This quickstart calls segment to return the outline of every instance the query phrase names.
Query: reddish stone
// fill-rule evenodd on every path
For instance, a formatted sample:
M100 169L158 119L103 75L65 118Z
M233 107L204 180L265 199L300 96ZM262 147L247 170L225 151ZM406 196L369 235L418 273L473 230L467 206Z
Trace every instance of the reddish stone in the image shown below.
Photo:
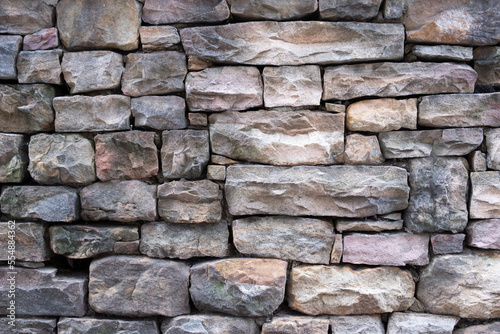
M40 50L45 50L55 48L59 46L58 33L56 28L52 27L52 28L43 29L31 35L25 36L23 42L23 51Z
M465 234L438 234L431 237L432 251L433 249L434 254L444 254L461 253L463 250L463 242L465 238Z
M484 220L476 221L469 223L466 230L467 234L467 245L474 247L480 248L491 249L500 249L500 219L492 219L488 220Z

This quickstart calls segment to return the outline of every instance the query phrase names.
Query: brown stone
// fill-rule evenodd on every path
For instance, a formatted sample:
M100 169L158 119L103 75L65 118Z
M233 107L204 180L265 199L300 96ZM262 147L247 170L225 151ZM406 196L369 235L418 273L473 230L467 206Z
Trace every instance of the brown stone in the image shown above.
M18 56L17 63L18 79L19 83L44 83L60 85L63 85L60 60L62 55L62 50L44 50L42 51L21 51Z
M55 18L55 12L53 7L48 5L42 0L30 0L29 2L23 1L0 0L0 34L30 34L45 28L49 28L53 26Z
M223 165L227 165L238 164L239 162L235 160L219 155L211 155L211 162L215 164Z
M188 56L188 70L191 71L196 71L203 70L207 68L212 67L213 63L209 61L203 59L196 56Z
M500 172L496 171L489 171L485 172L474 172L470 173L470 179L472 187L471 191L470 200L469 218L477 219L500 218Z
M380 7L382 3L382 0L321 0L319 3L320 18L325 20L342 21L367 21L377 16Z
M192 334L194 330L198 333L231 334L260 334L260 328L255 319L250 318L225 316L213 314L196 314L192 315L180 316L170 319L163 319L161 327L163 334Z
M431 236L431 241L432 249L434 254L446 254L461 253L463 250L463 245L465 237L465 234L439 234Z
M176 28L172 26L142 26L139 30L142 47L143 51L148 52L158 51L162 51L167 50L180 43L180 37L178 32Z
M366 136L358 134L352 134L347 136L345 140L346 140L344 156L344 161L346 164L357 165L370 165L379 164L384 162L384 158L382 154L378 140L376 136Z
M336 264L340 263L342 258L343 252L343 239L342 234L336 234L335 237L332 252L330 258L330 263L335 264Z
M226 177L226 170L225 166L217 165L208 165L207 168L207 179L211 180L220 181L224 181Z
M206 114L200 113L188 113L189 125L192 127L196 128L201 127L199 128L207 127L208 125L208 118Z
M500 250L500 219L490 219L488 220L473 221L468 224L466 231L467 233L467 245L474 247L486 249L495 249Z
M459 61L465 62L473 60L473 48L471 47L458 46L448 45L417 45L412 48L412 53L421 59L426 60L434 61L438 60Z
M143 96L145 97L133 98L131 101L131 109L135 122L135 127L159 130L182 129L187 128L187 123L185 113L185 103L184 99L178 96Z
M279 317L273 317L271 321L263 324L261 334L306 334L310 333L321 334L328 334L329 327L329 323L328 319L322 318L317 318L301 316L281 316Z
M21 48L22 38L21 36L14 36L0 35L0 80L13 80L17 79L16 62L17 57L19 52ZM0 8L2 8L2 3L0 3ZM1 18L1 11L0 16Z
M143 10L143 21L147 23L154 24L192 23L219 22L223 21L229 18L230 13L228 5L225 0L196 0L187 2L182 0L146 0Z
M24 179L28 165L29 159L28 160L27 148L28 144L27 139L24 135L16 134L10 134L0 133L0 183L21 183Z
M47 242L44 237L46 230L46 226L44 223L18 222L8 221L10 222L0 222L0 248L1 252L0 259L2 261L7 261L12 252L9 252L9 241L13 235L12 232L14 232L15 248L15 257L17 261L43 262L50 259L50 249ZM10 250L12 250L12 246L11 244Z
M500 47L496 46L491 47L481 47L477 48L474 52L474 70L478 73L478 77L477 84L487 86L500 86Z
M457 317L446 316L431 314L405 313L396 312L391 315L388 321L387 334L397 334L402 333L423 334L437 333L441 334L452 334L454 328L460 319Z
M315 0L291 0L284 2L277 0L231 0L231 14L240 20L250 21L261 20L271 20L275 21L299 19L312 14L318 10L318 2Z
M396 230L401 230L403 227L403 219L391 220L387 219L369 220L344 219L340 219L336 221L335 227L337 231L342 232L376 232Z
M81 334L98 332L105 333L112 333L123 334L127 333L144 334L160 334L156 321L152 320L132 320L110 319L84 318L61 318L58 322L58 334Z
M59 46L58 32L56 28L52 27L52 28L43 29L31 35L25 35L23 42L23 51L45 50L55 48Z
M500 170L500 129L496 128L491 129L486 129L485 132L486 143L487 153L487 165L488 169Z
M380 315L362 315L358 316L333 316L329 317L332 331L331 334L344 334L348 333L355 334L385 334L384 324L382 322Z

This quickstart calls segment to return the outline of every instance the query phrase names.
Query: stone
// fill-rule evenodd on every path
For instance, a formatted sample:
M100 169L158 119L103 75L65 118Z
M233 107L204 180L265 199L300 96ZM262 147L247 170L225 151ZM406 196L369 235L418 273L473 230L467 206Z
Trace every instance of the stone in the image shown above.
M500 3L494 0L484 0L479 3L472 2L467 0L462 0L451 2L444 0L413 0L407 2L407 13L405 25L406 29L406 38L407 42L425 43L434 44L456 44L476 46L496 44L500 39L500 32L496 24L500 18Z
M380 315L362 315L358 316L330 316L330 323L332 330L331 334L344 334L348 333L355 334L385 334L385 330Z
M89 305L95 312L113 315L133 317L161 316L172 317L190 312L188 287L189 283L189 266L184 263L161 259L153 259L142 256L135 256L117 255L93 260L90 265L89 278Z
M213 155L212 153L211 158L211 162L215 164L223 165L227 165L238 164L239 162L235 160L219 155Z
M487 165L488 169L500 170L500 129L496 128L491 129L486 129L485 132L486 143L487 153Z
M225 166L219 165L208 165L207 168L207 179L217 181L224 181L226 177L226 170Z
M58 321L58 334L74 334L97 333L109 333L124 334L128 333L147 334L160 334L157 324L154 320L131 320L109 319L85 318L63 318Z
M167 50L180 43L180 37L176 27L170 26L143 26L139 28L140 37L143 51L146 52L162 51Z
M500 266L500 256L498 252L471 252L466 254L439 255L433 257L429 265L421 273L416 296L425 306L428 313L457 316L464 318L473 318L482 319L499 318L500 308L497 297L500 291L500 277L498 273Z
M130 179L142 179L156 176L159 169L159 165L157 153L157 148L155 144L155 133L133 130L132 131L111 133L103 134L99 134L94 137L96 150L96 155L95 162L98 178L103 181Z
M288 305L295 310L310 315L328 314L335 315L368 314L382 313L407 310L411 305L414 297L415 285L411 276L408 272L396 267L352 268L345 266L304 265L292 268L287 296Z
M499 334L500 332L500 322L493 322L493 323L482 325L471 326L464 328L458 329L453 332L453 334Z
M408 204L409 188L407 184L407 172L403 168L388 166L345 166L311 167L306 166L290 167L281 167L252 165L235 165L227 167L227 174L225 186L225 193L229 211L233 215L245 215L268 214L272 215L365 217L377 214L382 214L405 209Z
M152 221L156 220L157 216L156 211L156 185L150 185L138 180L131 180L115 182L95 183L85 187L80 191L80 195L82 210L82 219L90 221L94 221L107 220L121 222Z
M318 2L315 0L307 0L303 1L299 0L292 0L285 3L278 0L231 0L231 12L232 16L245 21L268 20L278 21L287 20L294 20L303 18L311 15L317 11L318 7Z
M368 165L381 164L384 160L377 137L373 135L371 136L366 136L358 134L352 134L345 137L346 142L345 144L344 161L346 164L355 165Z
M470 173L471 191L469 209L469 218L473 219L477 219L500 218L500 172L494 171L487 171L485 172L474 172Z
M211 146L213 153L235 159L253 162L277 165L310 165L339 163L343 161L344 141L344 115L313 111L291 111L261 110L242 113L238 112L228 112L213 114L209 117Z
M3 214L13 218L35 220L41 220L49 222L71 222L79 219L79 207L78 193L76 189L62 186L9 186L3 188L2 194L0 198L1 210Z
M24 135L16 134L0 133L0 183L21 183L25 177L29 161L27 151L28 144L27 139Z
M300 107L315 106L319 106L321 101L322 92L323 92L320 67L316 65L307 65L303 66L293 66L265 67L263 71L264 93L264 103L266 108L286 106Z
M474 172L482 172L486 171L487 167L487 165L486 154L480 151L475 151L470 154L469 159L470 170Z
M191 127L198 128L203 128L208 126L208 118L206 114L200 113L188 113L189 124Z
M244 110L256 107L262 106L263 102L262 82L259 70L255 67L229 66L209 68L198 72L189 72L186 78L186 99L190 111L209 111Z
M401 313L397 312L390 315L389 322L388 320L387 334L394 334L398 333L405 334L452 334L454 328L460 318L455 317L430 314L406 313Z
M136 97L146 95L160 95L184 91L184 81L187 71L185 54L177 51L161 51L163 52L143 53L131 53L124 57L126 65L122 78L122 92L126 95Z
M62 55L62 50L44 50L40 51L20 51L17 60L18 83L43 83L61 85L63 84L60 60Z
M342 219L337 219L335 226L337 231L342 232L377 232L397 230L401 230L403 227L403 219L393 220L386 219L370 220Z
M429 263L429 256L428 251L429 239L429 235L422 235L405 233L391 234L384 233L375 235L365 234L356 234L344 236L343 261L345 263L394 266L403 266L407 265L424 266Z
M59 46L58 32L56 28L52 27L50 28L43 29L35 33L30 35L26 35L23 40L23 51L46 50L56 48Z
M260 329L255 320L250 318L224 316L208 314L197 314L193 315L180 316L170 319L164 319L162 322L161 329L163 334L189 334L196 333L239 334L260 334Z
M483 128L457 128L455 129L432 130L410 131L399 131L380 133L378 137L383 154L386 159L415 158L435 156L458 156L467 155L481 145L483 138Z
M0 8L2 9L0 12L0 34L22 34L22 35L34 33L42 29L52 27L55 19L54 7L48 5L42 0L31 0L28 2L22 1L0 0Z
M367 21L377 16L380 7L382 3L382 0L322 0L319 3L320 18L323 20L344 21Z
M386 62L380 63L345 65L325 68L324 81L323 100L347 100L365 96L388 97L393 97L413 95L455 93L473 93L477 74L469 65L446 63L415 62L409 63L394 63Z
M0 261L7 261L9 256L9 241L12 234L8 232L12 230L15 234L15 255L16 261L42 262L50 259L50 250L46 241L44 238L46 227L44 223L20 222L13 223L9 222L0 222L0 249L2 252L0 256Z
M437 127L474 127L479 126L500 127L500 93L491 93L489 94L457 94L429 96L424 96L419 105L418 124L422 126Z
M469 47L449 45L415 45L412 49L412 53L420 59L433 61L440 60L456 61L467 62L473 60L473 48Z
M122 74L124 70L123 61L123 56L119 53L108 51L85 51L81 52L65 52L63 58L61 65L64 78L70 89L70 94L76 94L94 91L119 88Z
M17 79L16 62L17 57L19 52L21 48L22 38L21 36L16 36L0 35L0 80L13 80ZM4 0L0 5L1 7L3 4ZM0 15L1 18L1 12Z
M363 100L352 104L347 108L347 115L346 124L348 129L352 131L384 132L398 130L402 128L413 129L417 128L417 98L397 100L392 98L384 98L382 99Z
M467 237L467 245L469 246L486 249L495 249L500 250L500 219L491 219L485 220L473 221L469 223L466 229Z
M165 130L182 129L186 128L188 124L186 120L185 111L185 100L178 96L145 96L131 99L131 109L135 122L135 127L157 130Z
M161 218L167 222L174 223L218 223L222 217L222 192L217 183L208 180L190 181L181 180L165 183L158 186L158 211Z
M381 5L383 6L382 11L383 9L383 16L385 19L394 20L400 20L403 15L403 8L404 4L403 1L397 0L387 0Z
M29 145L29 153L30 163L28 169L32 178L40 184L56 185L59 184L82 185L89 184L96 180L96 173L94 163L94 151L93 142L78 134L38 134L31 137Z
M477 48L474 52L474 70L478 73L478 77L477 84L487 86L500 86L500 47L491 46L493 47L481 47Z
M344 113L346 110L346 106L341 104L327 103L325 103L325 107L327 111L335 113Z
M139 28L141 24L141 4L134 0L105 0L97 2L82 0L60 0L57 6L57 26L62 43L64 47L70 50L95 49L117 49L125 51L130 51L138 48L139 40Z
M320 65L351 62L391 60L398 60L403 58L404 31L403 26L398 24L381 24L346 22L326 22L308 21L284 22L262 21L212 26L185 28L180 31L182 44L188 56L195 56L218 63L231 64L260 65L270 65L274 66L315 64Z
M465 237L465 234L437 234L432 236L431 237L431 241L432 249L434 254L448 254L461 253L463 250L463 245Z
M262 259L234 258L200 263L191 267L191 285L189 289L192 301L198 310L219 312L232 315L249 317L264 316L272 314L284 300L287 262L273 259Z
M330 258L330 263L335 264L336 264L340 263L342 258L343 252L343 241L342 234L336 234L334 240L334 242L332 252Z
M203 70L207 68L212 67L213 63L209 61L203 59L196 56L188 56L188 70L191 71L196 71Z
M4 85L0 84L0 131L4 132L27 133L32 133L45 131L50 132L54 130L54 112L52 108L52 101L55 96L55 89L51 86L43 84L23 85Z
M53 100L53 104L55 112L55 126L56 132L76 132L109 131L130 130L131 103L129 97L118 95L94 96L81 96L70 96L58 97Z
M333 224L327 221L323 220L308 218L277 216L279 217L255 217L239 219L233 221L233 242L237 250L242 254L257 257L278 258L284 260L289 260L307 263L312 263L329 264L335 235Z
M50 247L55 254L59 254L71 259L82 259L95 257L95 256L108 253L117 254L118 244L134 242L139 243L139 234L138 227L98 224L89 224L87 225L54 225L49 228L50 240Z
M56 268L48 267L37 269L31 269L15 267L15 304L16 318L19 316L71 316L80 317L85 315L86 311L87 278L80 274L59 274ZM10 287L10 281L6 280L12 276L12 271L6 266L0 267L0 294L7 297ZM0 301L0 306L2 310L6 310L10 299L2 298Z
M188 2L181 0L146 0L144 5L142 18L144 22L157 25L158 24L189 23L199 23L220 22L229 19L230 11L226 0L196 0Z
M329 323L328 319L307 317L303 316L284 316L282 317L273 317L271 322L265 322L262 327L262 334L305 334L309 333L322 334L328 334L329 327Z
M192 179L201 177L208 162L210 157L209 146L209 132L206 130L190 130L168 130L163 132L162 137L163 145L161 149L161 159L163 176L168 179L177 179L181 178Z
M29 334L33 333L42 334L56 334L57 319L53 318L52 319L38 318L32 318L26 319L20 318L16 318L15 323L19 334ZM7 328L7 325L6 328L0 329L0 334L7 334L12 333L11 329Z

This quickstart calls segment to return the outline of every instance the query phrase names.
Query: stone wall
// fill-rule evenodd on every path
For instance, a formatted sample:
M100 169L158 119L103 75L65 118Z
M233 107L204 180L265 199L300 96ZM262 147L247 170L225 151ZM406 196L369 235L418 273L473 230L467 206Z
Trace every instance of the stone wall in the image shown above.
M176 333L269 334L410 333L500 333L500 3L496 0L79 0L0 0L0 176L1 188L0 259L0 333Z

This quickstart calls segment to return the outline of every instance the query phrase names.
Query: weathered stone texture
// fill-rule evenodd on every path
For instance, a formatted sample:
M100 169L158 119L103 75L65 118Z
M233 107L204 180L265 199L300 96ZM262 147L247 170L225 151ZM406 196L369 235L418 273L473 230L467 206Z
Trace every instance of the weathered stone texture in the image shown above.
M24 135L16 134L8 134L0 133L0 183L21 183L25 177L28 164L29 161L27 152L28 144L27 139Z
M384 158L382 154L378 140L376 136L366 136L358 134L351 134L346 137L345 149L344 156L344 161L346 164L357 165L368 165L379 164L384 162Z
M56 334L57 319L55 318L48 319L44 318L28 318L30 319L22 318L16 318L15 323L19 334L30 334L34 333L39 334ZM4 326L6 327L0 329L0 334L8 334L12 333L12 328L9 328L9 326Z
M378 232L392 230L401 230L403 227L403 219L393 220L386 220L382 219L376 220L362 220L340 219L336 221L335 227L337 231L342 232L350 232L354 231L361 232Z
M492 219L488 220L473 221L469 223L466 230L467 234L467 245L474 247L488 249L500 249L500 219Z
M387 334L452 334L453 330L459 319L456 317L428 314L408 313L400 313L399 312L391 314L388 323Z
M487 155L487 165L488 169L500 170L500 129L495 128L493 129L486 129L485 132L486 141Z
M412 53L420 59L434 61L438 60L442 60L461 61L465 62L469 61L473 59L473 48L471 47L458 46L448 45L417 45L412 48Z
M261 334L305 334L309 333L322 334L328 334L329 327L329 323L328 319L322 318L317 318L301 316L284 316L282 317L273 317L271 321L263 324Z
M453 334L499 334L500 332L500 322L493 322L493 323L482 325L471 326L464 328L458 329L453 332Z
M208 119L207 114L201 113L188 113L188 118L190 127L199 128L203 128L208 126Z
M486 154L480 151L473 151L469 156L469 158L470 170L474 172L482 172L486 171L487 167L487 161Z
M494 171L489 171L485 172L476 172L470 173L470 178L472 189L471 188L469 217L475 219L500 218L500 172Z
M367 21L377 16L380 7L383 0L322 0L319 3L320 18L323 19L337 21Z
M108 319L86 318L61 318L57 323L58 334L75 334L98 333L103 333L126 334L130 333L141 334L160 334L158 326L154 320L130 320Z
M17 77L16 64L16 60L19 52L21 48L22 38L21 36L14 36L0 35L0 80L15 80ZM0 3L1 7L4 3ZM2 2L6 2L5 0ZM0 16L1 18L1 11Z
M162 321L161 329L163 334L190 334L194 333L235 334L260 334L260 329L255 320L250 318L224 316L212 314L201 314L197 315L180 316L170 319L166 319Z
M312 14L318 10L318 0L290 0L286 2L283 2L279 0L231 0L231 14L240 20L252 21L255 20L272 20L277 21L286 20L299 19Z
M225 166L215 165L208 165L207 168L207 179L212 180L221 181L225 181L226 175L226 170Z
M187 127L187 123L185 113L185 102L183 98L176 96L143 96L145 97L133 98L131 101L131 109L135 122L135 127L159 130L164 130L183 129Z
M144 5L142 18L144 22L152 24L194 23L216 22L220 22L229 18L230 12L227 2L224 0L196 0L187 2L182 0L146 0Z
M490 85L495 86L500 86L500 47L496 46L491 47L481 47L477 48L474 52L474 70L478 73L478 77L477 84L486 86Z
M142 26L139 30L142 47L145 52L162 51L169 49L175 45L180 43L180 37L178 32L176 28L172 26Z
M45 28L53 27L55 17L54 8L45 3L43 0L18 1L6 0L0 0L0 8L2 9L0 12L0 33L15 34L30 34Z
M62 55L62 50L45 50L43 51L21 51L18 56L17 61L17 65L18 79L19 83L43 83L60 85L63 84L61 76L61 68L60 59Z
M463 250L463 245L465 237L465 234L439 234L431 236L431 241L432 249L434 254L446 254L461 253Z
M55 48L59 46L58 32L56 28L52 27L53 28L49 28L43 29L31 35L26 35L23 40L23 51L45 50Z
M331 334L344 334L348 333L353 334L385 334L385 330L380 315L362 315L360 316L332 316L329 318L332 331Z
M8 241L11 240L8 235L12 236L8 231L15 231L15 254L16 260L22 261L41 262L46 261L50 259L50 250L46 241L44 238L46 226L42 223L20 222L16 222L15 225L4 222L0 222L0 261L7 261L9 256L9 246ZM15 230L16 231L11 227L15 226Z
M336 264L340 263L342 258L343 252L343 239L342 234L336 234L334 240L334 242L330 258L330 263L335 264Z

